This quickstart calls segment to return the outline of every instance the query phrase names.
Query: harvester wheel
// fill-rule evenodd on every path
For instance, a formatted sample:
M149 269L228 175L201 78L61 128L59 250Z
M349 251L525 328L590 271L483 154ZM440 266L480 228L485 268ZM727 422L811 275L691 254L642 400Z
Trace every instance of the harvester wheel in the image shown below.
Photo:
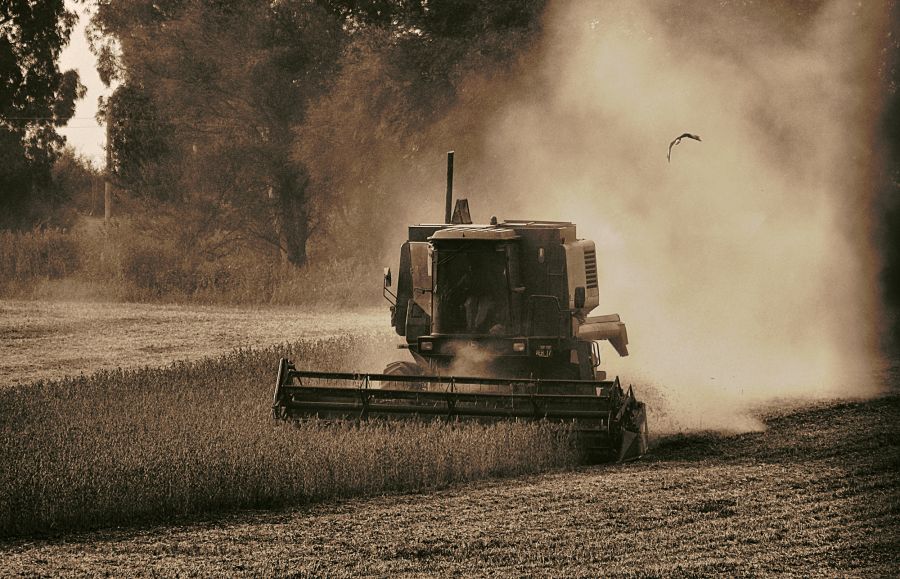
M382 374L390 375L407 376L418 376L423 374L422 370L416 363L405 361L394 361L387 365ZM385 387L409 390L425 390L425 384L418 382L397 382L395 383L385 383Z

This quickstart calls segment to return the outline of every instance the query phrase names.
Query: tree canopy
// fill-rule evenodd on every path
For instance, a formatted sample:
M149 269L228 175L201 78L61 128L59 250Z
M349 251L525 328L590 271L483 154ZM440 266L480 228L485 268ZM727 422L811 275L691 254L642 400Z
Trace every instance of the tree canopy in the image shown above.
M368 209L376 170L367 174L354 162L376 149L386 151L403 147L411 135L422 134L452 110L466 74L509 61L536 25L544 3L519 0L492 3L435 1L342 0L254 2L220 2L212 0L101 2L94 20L94 45L105 81L121 83L104 109L111 127L111 165L122 189L159 207L177 204L180 212L203 208L205 231L190 235L244 242L300 266L307 262L309 241L339 213L370 222L364 211L348 212L348 205Z
M48 0L33 2L22 0L0 0L0 226L22 226L41 219L40 210L43 201L51 205L54 201L49 185L53 163L62 150L65 140L56 130L73 117L76 100L84 96L85 90L75 70L60 71L58 64L60 52L68 40L77 16L65 9L63 0Z

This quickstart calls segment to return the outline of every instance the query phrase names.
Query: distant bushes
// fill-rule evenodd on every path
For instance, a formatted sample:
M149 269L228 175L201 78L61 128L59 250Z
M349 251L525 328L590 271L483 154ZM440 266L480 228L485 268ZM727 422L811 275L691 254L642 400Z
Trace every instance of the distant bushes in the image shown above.
M270 405L277 358L286 355L305 367L334 370L344 367L367 346L360 337L289 344L262 350L241 350L222 357L158 369L120 370L0 391L0 536L161 520L224 509L267 507L393 491L410 491L491 476L504 476L574 466L579 458L567 427L530 423L481 424L407 423L366 423L358 427L305 423L298 427L272 419Z
M0 272L2 276L0 283L23 286L28 285L39 279L57 279L74 274L80 267L80 255L76 237L59 229L35 229L31 231L22 232L0 231Z
M151 235L132 230L124 220L107 229L99 219L84 222L70 231L55 229L20 232L0 231L0 297L48 297L56 284L71 293L73 283L81 285L83 292L98 298L131 301L187 301L204 303L329 304L339 305L376 303L380 297L381 267L370 260L348 256L333 260L320 259L305 268L297 268L267 254L241 248L214 257L176 236Z

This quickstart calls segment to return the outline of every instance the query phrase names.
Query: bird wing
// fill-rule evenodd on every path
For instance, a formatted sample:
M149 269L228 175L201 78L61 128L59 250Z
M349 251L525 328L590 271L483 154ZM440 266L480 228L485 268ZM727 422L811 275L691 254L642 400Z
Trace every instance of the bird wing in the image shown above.
M668 149L667 158L668 161L671 162L671 153L672 147L679 144L683 138L688 138L696 140L702 142L700 136L688 133L683 133L671 142Z

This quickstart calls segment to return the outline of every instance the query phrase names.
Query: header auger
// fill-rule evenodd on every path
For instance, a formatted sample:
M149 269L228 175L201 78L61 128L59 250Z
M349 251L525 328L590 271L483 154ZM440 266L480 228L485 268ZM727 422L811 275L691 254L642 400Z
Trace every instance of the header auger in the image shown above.
M413 360L390 363L381 375L302 371L283 359L279 367L273 411L278 418L320 418L334 420L411 417L457 420L545 420L574 423L584 448L593 460L626 460L640 457L648 448L645 406L636 400L632 388L624 389L617 378L609 381L600 366L598 341L607 340L622 357L628 354L626 328L617 315L587 316L599 303L597 258L593 241L577 239L575 224L564 222L513 220L477 225L470 222L467 200L459 200L451 217L452 151L448 156L447 213L443 224L410 225L408 240L401 247L396 294L392 292L391 270L385 270L383 293L391 304L391 322Z

